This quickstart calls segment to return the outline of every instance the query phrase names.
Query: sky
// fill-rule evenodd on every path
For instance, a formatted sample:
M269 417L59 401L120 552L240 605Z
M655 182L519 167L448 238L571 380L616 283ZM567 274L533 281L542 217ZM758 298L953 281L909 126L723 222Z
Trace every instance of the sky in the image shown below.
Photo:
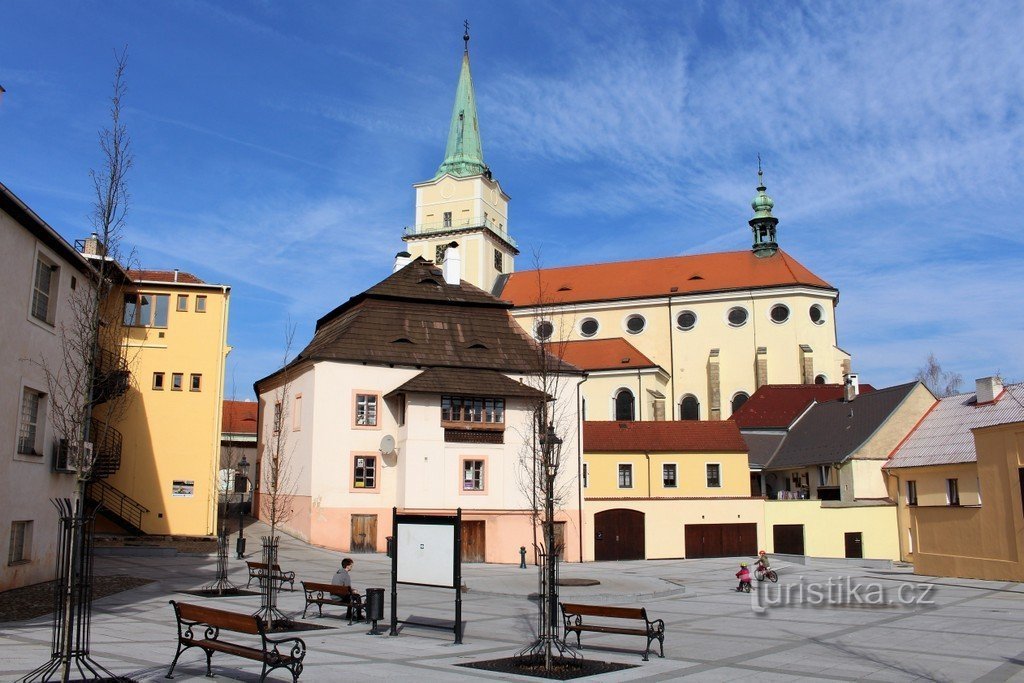
M91 204L89 169L101 166L96 132L107 123L115 51L127 45L129 60L124 113L135 153L126 241L135 246L141 267L183 270L232 287L226 395L250 399L254 381L281 366L289 321L296 326L294 353L312 337L316 318L390 274L403 227L414 222L414 183L432 178L443 155L462 50L462 21L471 21L471 55L485 159L511 199L509 228L522 250L517 269L746 249L760 153L782 248L841 291L836 318L840 346L851 354L860 379L880 387L911 380L930 352L971 391L974 379L998 372L1010 380L1024 381L1024 153L1024 15L1016 2L642 2L408 3L6 0L0 8L0 86L0 180L70 241L88 235Z

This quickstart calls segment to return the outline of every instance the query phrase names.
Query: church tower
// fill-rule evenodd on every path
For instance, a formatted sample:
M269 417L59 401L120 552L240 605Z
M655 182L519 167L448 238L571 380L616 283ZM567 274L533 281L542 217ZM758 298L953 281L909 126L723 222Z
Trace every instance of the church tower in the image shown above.
M758 181L757 194L753 200L751 205L755 213L754 217L748 222L753 232L753 239L752 250L757 257L770 257L778 251L778 245L776 241L776 227L779 220L770 213L775 203L766 193L759 155L758 160Z
M420 256L439 265L444 262L446 252L454 242L458 245L462 279L488 292L492 291L499 277L514 271L514 257L519 254L515 240L508 234L508 198L484 161L468 50L469 34L467 25L464 51L444 159L433 179L413 185L416 191L415 226L405 228L403 237L412 258Z

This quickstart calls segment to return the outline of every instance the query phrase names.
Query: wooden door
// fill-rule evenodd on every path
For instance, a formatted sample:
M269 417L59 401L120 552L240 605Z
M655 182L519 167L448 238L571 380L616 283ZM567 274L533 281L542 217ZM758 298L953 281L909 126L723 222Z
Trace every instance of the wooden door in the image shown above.
M351 533L350 552L376 552L377 526L377 515L357 514L351 515Z
M485 535L486 521L462 521L461 529L461 560L465 563L480 563L485 562Z
M862 532L847 532L845 535L845 554L846 558L863 558L862 537Z
M801 555L805 555L804 536L804 525L800 524L789 524L785 525L773 525L773 531L774 553L784 554Z
M747 523L745 524L688 524L684 526L685 557L689 559L698 558L753 556L757 554L757 523Z
M561 560L565 561L565 532L566 522L554 522L554 533L555 547Z
M645 559L645 514L639 511L624 509L614 509L596 513L595 518L595 560L600 561L634 560Z

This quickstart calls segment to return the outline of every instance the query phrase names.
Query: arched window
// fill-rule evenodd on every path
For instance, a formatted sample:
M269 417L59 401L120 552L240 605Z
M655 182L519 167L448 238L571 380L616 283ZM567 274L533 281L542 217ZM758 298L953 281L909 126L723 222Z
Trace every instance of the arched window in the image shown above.
M826 384L827 382L827 378L824 374L820 374L815 377L814 383L819 385Z
M699 403L696 397L692 395L688 395L683 397L680 403L680 420L699 420Z
M748 399L749 395L744 392L739 392L733 396L731 406L732 404L732 414L735 414L745 403Z
M635 419L635 402L633 393L628 389L620 389L615 396L615 420L624 421L631 421Z

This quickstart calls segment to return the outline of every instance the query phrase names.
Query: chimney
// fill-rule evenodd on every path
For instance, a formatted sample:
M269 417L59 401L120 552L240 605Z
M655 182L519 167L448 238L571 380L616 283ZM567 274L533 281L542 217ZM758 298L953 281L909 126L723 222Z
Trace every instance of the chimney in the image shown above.
M92 232L90 237L82 241L82 246L81 253L85 255L98 256L106 256L106 250L102 242L99 238L96 232Z
M449 285L458 286L461 281L461 256L458 243L454 241L450 243L445 251L445 259L443 265L443 271L445 282Z
M847 403L853 401L859 394L859 376L854 373L846 373L844 376L844 399Z
M412 260L411 254L406 251L396 253L393 272L397 272L409 264Z
M173 270L174 276L174 282L177 283L179 279L179 270L180 269L176 268Z
M1001 379L995 376L980 378L976 380L976 404L982 404L994 402L1003 391L1003 387Z

